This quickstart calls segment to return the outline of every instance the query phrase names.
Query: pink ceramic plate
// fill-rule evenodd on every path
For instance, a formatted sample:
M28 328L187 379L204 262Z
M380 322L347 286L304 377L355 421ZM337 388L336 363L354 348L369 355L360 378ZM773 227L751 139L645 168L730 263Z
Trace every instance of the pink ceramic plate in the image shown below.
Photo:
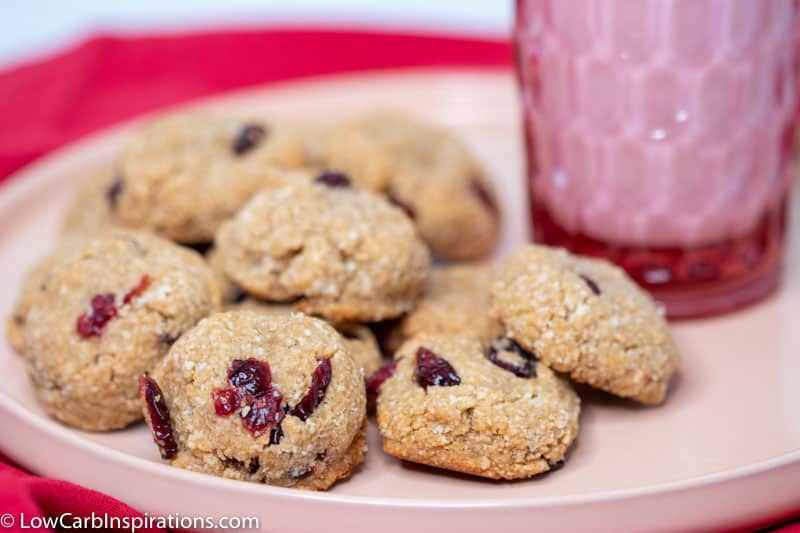
M368 461L352 478L327 493L310 493L219 479L172 468L162 463L144 425L109 434L90 434L66 428L48 418L36 404L19 358L4 344L0 350L0 450L35 472L74 481L110 494L152 514L215 515L258 515L264 530L334 532L485 531L489 528L506 533L536 530L650 531L718 528L757 521L800 508L800 254L800 246L791 243L786 280L780 294L762 304L724 318L676 324L673 329L685 361L668 402L660 408L644 408L605 397L586 398L580 436L563 470L531 480L511 483L492 482L406 465L382 453L377 431L370 427ZM316 122L330 121L377 107L397 109L455 129L470 143L496 176L504 204L505 230L501 253L525 241L528 235L516 95L509 72L441 71L406 71L312 80L239 93L199 104L205 108L254 111L269 117ZM0 193L0 315L9 315L22 273L55 242L58 220L76 178L87 170L109 160L131 131L127 124L61 150L24 171Z

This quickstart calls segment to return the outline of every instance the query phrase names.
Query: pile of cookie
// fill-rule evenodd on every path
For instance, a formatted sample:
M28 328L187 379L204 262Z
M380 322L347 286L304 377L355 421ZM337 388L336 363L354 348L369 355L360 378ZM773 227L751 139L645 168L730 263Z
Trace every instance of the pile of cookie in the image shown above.
M143 127L127 144L112 164L85 178L66 213L58 247L27 274L7 334L23 358L36 395L47 412L66 425L89 431L118 431L144 418L163 458L180 467L224 477L298 488L326 489L365 460L368 413L373 405L385 452L401 459L495 479L526 478L560 466L578 431L580 400L569 379L647 404L661 404L679 359L665 322L651 299L616 266L533 244L521 248L497 264L482 262L496 246L502 216L492 182L474 156L451 133L395 115L378 113L322 129L294 128L243 117L172 114Z

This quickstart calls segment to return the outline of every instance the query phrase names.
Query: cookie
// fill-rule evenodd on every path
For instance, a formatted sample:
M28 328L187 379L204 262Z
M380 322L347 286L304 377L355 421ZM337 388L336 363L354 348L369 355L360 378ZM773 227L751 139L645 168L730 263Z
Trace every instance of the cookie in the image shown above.
M659 404L664 400L669 382L679 363L679 356L663 316L647 293L641 289L619 268L606 261L572 255L565 250L529 245L510 255L499 270L491 290L491 311L504 325L507 335L559 372L568 373L572 379L623 397L630 398L646 404Z
M427 248L419 238L412 223L404 213L374 193L349 187L349 179L342 174L300 172L286 185L260 192L230 221L221 228L215 243L221 256L225 273L247 292L267 301L293 301L298 310L337 322L369 322L395 317L411 309L424 288L430 266L430 258Z
M352 177L354 184L385 193L390 200L405 210L418 226L421 235L435 255L446 260L470 260L488 256L497 244L501 222L500 209L491 179L461 141L447 131L387 113L374 113L332 129L326 136L321 148L316 151L320 165L345 172Z
M305 160L302 144L283 129L259 120L234 117L176 114L161 119L144 128L126 146L118 162L117 179L113 185L115 191L114 214L121 223L130 227L150 230L182 243L203 243L212 241L220 224L229 218L262 187L270 183L270 169L301 166Z
M80 180L62 217L60 232L63 238L84 238L97 236L98 232L114 228L119 226L114 217L112 207L116 201L117 189L115 188L116 178L112 164L103 165Z
M487 341L502 334L503 330L499 323L489 315L489 291L492 272L490 264L455 264L454 265L435 267L431 272L423 296L412 311L391 325L384 340L385 347L390 353L394 353L404 341L422 333L435 334L459 333L472 335Z
M332 325L342 337L350 355L366 376L377 370L383 365L382 355L375 336L369 328L363 325L355 323L332 323ZM291 305L264 302L251 298L247 298L241 302L226 306L226 310L247 310L268 315L289 315L296 312Z
M505 338L490 345L473 337L458 335L422 335L404 344L393 375L381 385L377 403L377 420L386 453L404 460L494 479L515 479L529 477L559 466L578 431L580 402L570 384Z
M306 489L326 489L337 480L349 476L354 467L362 462L366 447L364 430L366 421L364 385L360 370L349 355L339 335L324 321L297 313L268 315L250 311L231 311L213 315L180 338L150 376L141 379L145 417L164 458L169 459L174 466L228 478Z
M54 265L30 303L24 329L24 355L28 372L35 392L46 411L65 424L82 429L100 431L123 428L142 416L137 393L137 378L166 354L172 342L219 306L218 288L203 259L194 252L149 234L117 231L89 242Z

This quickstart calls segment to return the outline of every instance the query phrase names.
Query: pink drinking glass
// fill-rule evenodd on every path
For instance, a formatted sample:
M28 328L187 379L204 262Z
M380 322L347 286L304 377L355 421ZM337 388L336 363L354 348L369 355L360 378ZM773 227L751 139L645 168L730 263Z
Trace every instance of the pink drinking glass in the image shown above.
M613 260L665 304L670 317L704 316L734 309L766 296L778 285L785 239L798 94L800 3L790 0L517 0L515 38L518 74L523 102L528 178L535 241Z

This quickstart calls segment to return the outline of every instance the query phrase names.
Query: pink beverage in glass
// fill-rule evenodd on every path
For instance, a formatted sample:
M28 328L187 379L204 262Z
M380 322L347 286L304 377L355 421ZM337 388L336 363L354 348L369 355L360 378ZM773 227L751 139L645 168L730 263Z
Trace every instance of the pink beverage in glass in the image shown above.
M666 305L670 317L708 315L740 307L770 293L778 285L783 249L797 102L799 6L791 0L518 0L515 35L518 74L523 101L528 174L535 241L614 260Z

